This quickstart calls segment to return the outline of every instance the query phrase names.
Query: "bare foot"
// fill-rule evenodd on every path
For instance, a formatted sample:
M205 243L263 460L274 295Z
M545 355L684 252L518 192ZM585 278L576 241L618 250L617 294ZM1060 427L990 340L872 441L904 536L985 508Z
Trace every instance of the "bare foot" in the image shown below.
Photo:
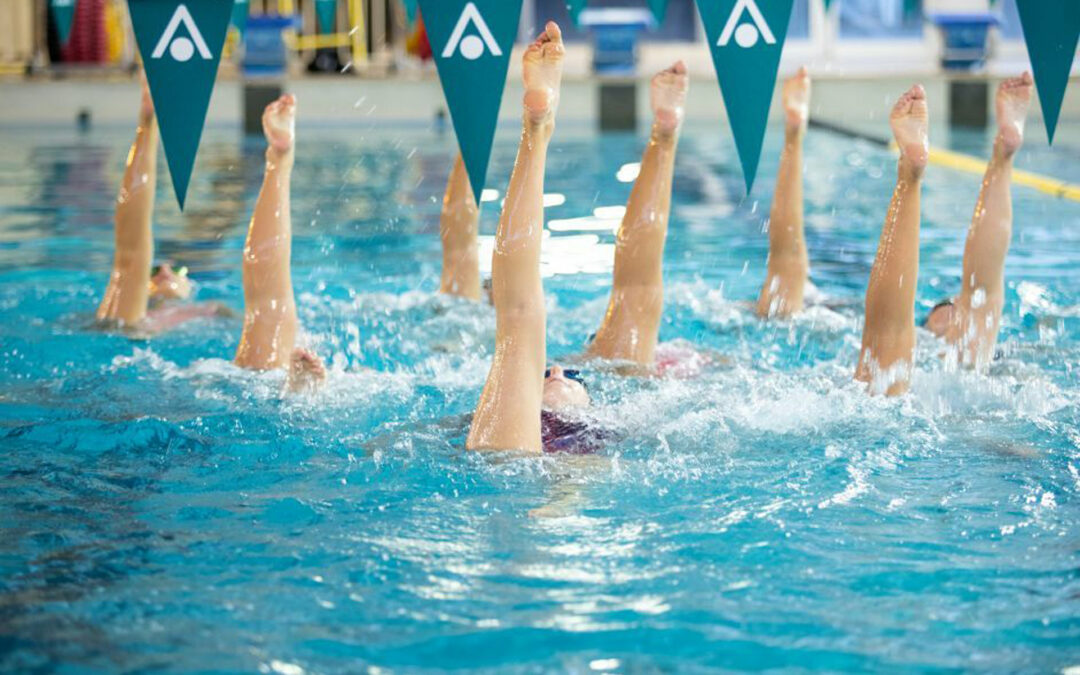
M1023 142L1024 126L1032 94L1033 82L1031 74L1025 71L1021 76L1005 80L999 87L996 96L996 113L999 130L998 137L1002 151L1011 156L1019 149Z
M901 156L901 163L905 162L917 175L921 175L927 163L929 151L928 136L928 110L925 89L920 85L915 85L901 96L893 108L890 118L890 122Z
M291 355L287 383L288 391L294 393L311 393L318 389L326 379L327 374L323 362L311 351L301 348L296 348Z
M558 104L562 74L562 64L565 51L559 26L554 22L549 21L537 40L526 49L523 59L523 76L525 88L524 105L529 120L535 124L553 123Z
M670 136L677 132L685 116L685 103L689 85L687 72L687 68L683 61L679 60L669 68L662 71L653 77L651 84L651 102L657 131L664 136Z
M811 81L806 67L803 66L790 78L785 81L782 90L782 97L785 114L785 122L786 130L790 132L805 131L808 122L811 87Z
M287 154L292 150L295 136L295 120L296 98L291 94L286 94L267 106L262 119L263 123L264 133L271 148L283 155Z
M141 95L140 118L145 121L149 121L154 118L155 112L152 98L146 77L145 72L140 73L141 87Z

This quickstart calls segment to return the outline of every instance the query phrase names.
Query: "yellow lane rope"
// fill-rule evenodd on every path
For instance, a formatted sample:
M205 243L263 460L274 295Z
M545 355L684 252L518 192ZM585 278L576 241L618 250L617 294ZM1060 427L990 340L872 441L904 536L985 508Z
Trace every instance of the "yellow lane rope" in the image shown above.
M1080 201L1080 185L1071 184L1054 178L1026 171L1013 169L1013 183L1033 188L1050 195L1075 201ZM981 175L986 171L987 162L973 156L939 148L931 147L928 160L931 164L960 171L964 171ZM898 150L895 143L891 143L890 148L894 151Z

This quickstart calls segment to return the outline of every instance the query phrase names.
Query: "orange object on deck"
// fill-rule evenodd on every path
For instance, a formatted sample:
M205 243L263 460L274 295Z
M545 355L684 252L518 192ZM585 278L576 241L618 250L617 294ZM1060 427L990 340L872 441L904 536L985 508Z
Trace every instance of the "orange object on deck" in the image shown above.
M406 47L408 53L418 57L423 61L427 61L433 59L433 53L421 13L417 11L416 27L413 33L407 38Z

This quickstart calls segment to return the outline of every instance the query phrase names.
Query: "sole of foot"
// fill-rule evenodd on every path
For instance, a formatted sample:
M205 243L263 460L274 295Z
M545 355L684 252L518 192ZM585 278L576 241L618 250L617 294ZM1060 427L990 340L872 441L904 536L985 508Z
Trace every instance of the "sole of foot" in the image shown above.
M525 88L524 105L530 120L534 123L543 123L553 121L558 104L562 73L562 64L565 52L561 31L557 23L549 21L540 35L526 50L523 57L523 77Z
M787 130L794 131L804 130L808 122L811 87L811 81L807 68L803 65L796 74L786 80L783 85L782 94L783 106L785 114L785 125Z
M929 117L925 89L920 85L915 85L902 95L895 105L890 116L890 124L901 155L901 160L906 161L911 168L920 172L925 168L929 157L928 125Z
M290 94L285 94L267 106L264 112L262 121L265 135L269 145L278 152L286 153L292 150L295 134L295 123L296 97Z
M1033 89L1033 78L1029 72L1024 72L1021 76L1008 79L1001 83L997 91L995 103L998 127L998 136L1002 149L1009 154L1015 153L1022 145L1024 134L1024 127Z
M688 69L683 61L679 60L670 67L656 74L651 81L651 101L656 125L659 132L666 135L674 134L681 125L685 115L685 104L689 86Z

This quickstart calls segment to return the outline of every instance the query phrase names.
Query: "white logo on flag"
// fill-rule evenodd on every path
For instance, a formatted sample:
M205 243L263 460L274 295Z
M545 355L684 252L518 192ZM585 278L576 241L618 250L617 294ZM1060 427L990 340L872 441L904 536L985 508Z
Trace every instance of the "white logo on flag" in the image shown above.
M441 55L443 59L453 57L455 51L460 51L461 55L468 60L476 60L483 55L485 48L494 56L502 56L502 52L487 24L474 3L470 1L465 7ZM464 36L464 32L471 21L481 36L472 35Z
M177 8L154 50L151 58L158 59L163 56L167 47L172 58L179 62L188 62L194 55L196 50L203 59L211 60L213 57L202 35L185 4L180 4ZM190 37L176 37L176 33L182 22Z
M759 36L764 38L766 44L775 44L776 40L763 15L754 0L738 0L729 17L718 42L718 46L727 46L733 35L738 46L744 48L751 48L757 43ZM747 23L739 25L739 21L744 11L749 11L753 24Z

